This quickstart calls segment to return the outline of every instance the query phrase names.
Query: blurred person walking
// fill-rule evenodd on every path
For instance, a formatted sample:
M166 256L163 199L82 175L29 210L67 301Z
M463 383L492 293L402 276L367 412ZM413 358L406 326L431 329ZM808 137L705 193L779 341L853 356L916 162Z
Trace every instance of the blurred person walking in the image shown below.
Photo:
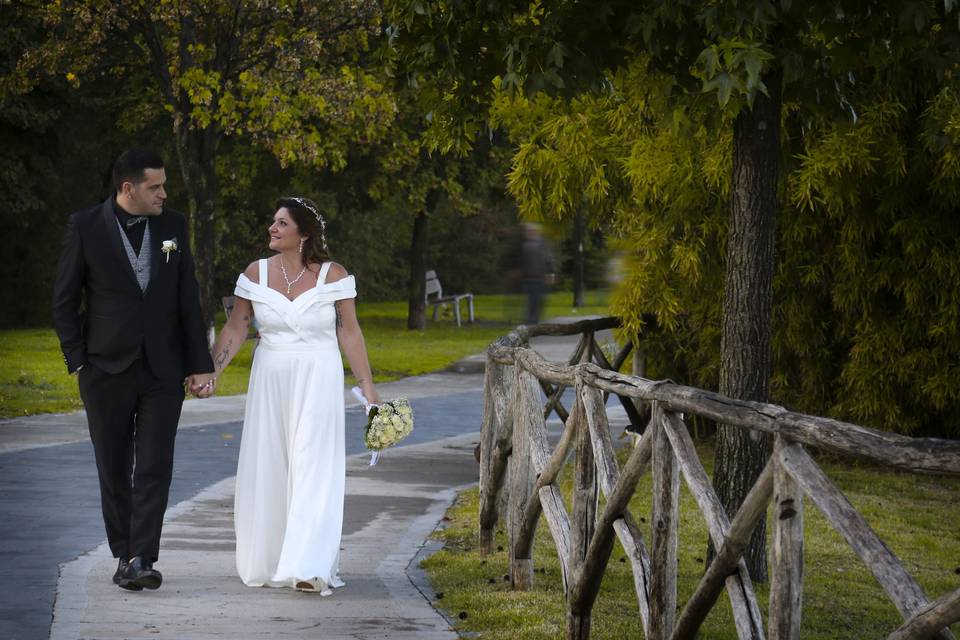
M521 286L527 300L525 322L528 326L539 323L543 308L543 301L549 284L552 284L554 276L554 265L553 256L547 241L543 235L539 225L535 223L524 223L522 226L524 235L521 250Z

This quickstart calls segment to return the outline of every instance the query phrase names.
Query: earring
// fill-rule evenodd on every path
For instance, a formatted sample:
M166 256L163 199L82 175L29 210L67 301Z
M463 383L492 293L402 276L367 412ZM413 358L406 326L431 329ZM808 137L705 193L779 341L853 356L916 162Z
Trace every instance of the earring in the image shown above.
M301 238L300 243L300 251L301 255L303 253L304 245L306 238Z

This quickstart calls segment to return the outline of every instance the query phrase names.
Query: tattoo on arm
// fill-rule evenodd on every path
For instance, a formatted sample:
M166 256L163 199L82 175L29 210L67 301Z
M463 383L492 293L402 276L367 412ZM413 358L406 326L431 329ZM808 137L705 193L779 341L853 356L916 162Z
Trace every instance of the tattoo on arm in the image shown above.
M336 326L337 330L343 329L343 321L340 303L339 301L334 303L336 315Z
M230 353L233 342L230 338L222 350L217 356L215 362L216 368L220 369L224 368Z

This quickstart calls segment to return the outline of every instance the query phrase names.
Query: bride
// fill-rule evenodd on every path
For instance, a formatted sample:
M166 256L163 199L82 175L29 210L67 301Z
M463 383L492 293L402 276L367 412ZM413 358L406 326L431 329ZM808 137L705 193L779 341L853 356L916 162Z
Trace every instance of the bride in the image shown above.
M288 587L329 596L331 588L344 586L338 575L345 481L343 351L366 399L379 403L355 309L355 281L340 265L330 261L324 234L325 222L316 205L304 197L279 198L270 233L269 248L278 254L250 264L237 280L235 306L213 349L216 377L205 387L194 390L202 397L213 393L217 378L244 343L252 319L261 335L249 379L235 494L236 563L240 578L248 586Z

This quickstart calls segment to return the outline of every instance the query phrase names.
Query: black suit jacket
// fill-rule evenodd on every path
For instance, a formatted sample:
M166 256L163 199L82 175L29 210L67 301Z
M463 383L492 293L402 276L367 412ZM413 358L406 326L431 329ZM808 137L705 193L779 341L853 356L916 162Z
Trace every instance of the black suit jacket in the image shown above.
M186 220L182 214L165 208L161 215L149 217L152 257L150 282L145 292L141 291L123 244L112 197L100 204L72 214L66 228L53 294L53 319L68 370L72 373L88 362L109 373L118 373L129 367L144 349L151 372L161 378L182 378L195 373L213 372L213 365L208 350ZM175 240L177 249L166 255L160 251L164 240Z

